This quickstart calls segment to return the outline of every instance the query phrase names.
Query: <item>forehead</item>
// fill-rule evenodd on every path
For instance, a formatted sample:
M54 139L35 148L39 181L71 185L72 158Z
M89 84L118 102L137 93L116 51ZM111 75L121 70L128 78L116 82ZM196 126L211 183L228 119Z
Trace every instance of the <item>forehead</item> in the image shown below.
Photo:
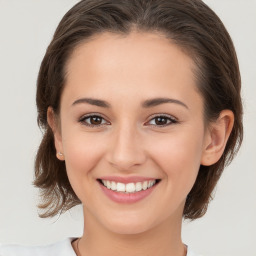
M75 49L67 63L66 70L66 85L70 98L74 90L86 93L100 95L104 92L104 96L113 96L113 92L118 96L126 96L132 94L136 91L136 95L144 95L147 91L147 98L159 96L160 97L172 91L172 96L179 98L182 94L188 97L191 92L196 90L196 81L194 73L195 67L193 60L177 46L161 34L151 33L142 33L134 32L125 36L106 32L95 36L92 40L82 43Z
M87 65L87 69L89 68L106 70L110 70L114 68L121 67L132 63L126 71L132 70L142 71L143 67L147 70L153 67L157 70L157 66L169 68L179 68L182 66L189 69L195 67L193 60L187 55L176 45L169 39L168 39L163 35L159 33L132 32L128 35L123 35L106 32L93 36L90 40L83 43L76 47L69 59L67 63L67 72L72 75L72 67L79 62L81 64Z

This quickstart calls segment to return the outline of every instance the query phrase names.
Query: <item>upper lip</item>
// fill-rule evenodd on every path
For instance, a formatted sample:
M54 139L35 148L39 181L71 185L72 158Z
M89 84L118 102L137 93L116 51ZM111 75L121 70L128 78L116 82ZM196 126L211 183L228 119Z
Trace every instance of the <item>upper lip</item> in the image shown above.
M117 176L106 176L98 178L101 180L106 180L118 182L126 184L131 183L141 182L153 180L158 180L158 179L150 177L134 176L125 177Z

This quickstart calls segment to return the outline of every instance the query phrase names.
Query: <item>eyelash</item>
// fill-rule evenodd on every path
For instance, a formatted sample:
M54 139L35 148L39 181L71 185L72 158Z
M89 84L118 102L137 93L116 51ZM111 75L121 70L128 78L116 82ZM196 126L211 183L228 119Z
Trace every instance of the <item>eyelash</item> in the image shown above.
M163 114L158 114L160 115L155 115L152 117L151 118L149 122L152 120L156 119L157 118L163 118L170 121L169 122L169 123L162 125L149 125L152 126L164 127L169 126L169 125L178 123L178 120L175 118L169 115Z
M163 118L169 120L169 123L162 125L148 125L151 126L164 127L168 126L172 124L176 124L179 123L177 119L169 115L164 114L160 114L152 117L149 122L157 118ZM97 125L90 124L85 122L85 120L94 117L101 118L101 121L106 119L100 115L98 114L89 114L91 115L86 115L80 118L79 121L82 124L86 126L94 128L95 127L100 127L108 123L106 120L106 123Z

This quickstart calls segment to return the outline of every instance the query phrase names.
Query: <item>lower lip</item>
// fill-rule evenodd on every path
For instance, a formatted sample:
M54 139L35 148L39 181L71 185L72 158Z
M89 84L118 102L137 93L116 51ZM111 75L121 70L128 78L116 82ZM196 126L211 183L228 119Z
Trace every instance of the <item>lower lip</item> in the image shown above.
M146 190L142 190L138 192L133 193L129 193L117 192L109 189L104 186L103 184L99 183L101 188L105 195L111 199L113 201L119 203L126 203L126 204L130 203L134 203L143 199L149 195L151 194L158 184L159 183L157 183L148 189Z

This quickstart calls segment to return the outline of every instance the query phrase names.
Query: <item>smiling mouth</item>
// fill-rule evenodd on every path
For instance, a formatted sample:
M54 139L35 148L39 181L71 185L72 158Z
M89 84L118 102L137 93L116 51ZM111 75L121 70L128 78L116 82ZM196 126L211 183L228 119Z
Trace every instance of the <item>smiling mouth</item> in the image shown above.
M112 181L108 180L97 179L98 182L105 187L110 190L121 193L134 193L147 190L152 187L159 183L162 180L158 179L153 179L148 181L138 182L125 183Z

